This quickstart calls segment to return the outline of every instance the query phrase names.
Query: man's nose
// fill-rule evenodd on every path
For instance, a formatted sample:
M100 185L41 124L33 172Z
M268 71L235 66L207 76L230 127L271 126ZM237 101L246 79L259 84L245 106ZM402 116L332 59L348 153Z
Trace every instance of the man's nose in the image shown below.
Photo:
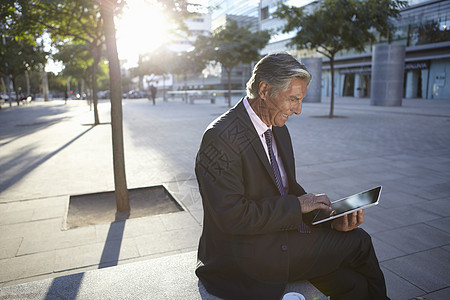
M291 111L297 115L300 115L302 110L302 100L300 100L296 102L292 108Z

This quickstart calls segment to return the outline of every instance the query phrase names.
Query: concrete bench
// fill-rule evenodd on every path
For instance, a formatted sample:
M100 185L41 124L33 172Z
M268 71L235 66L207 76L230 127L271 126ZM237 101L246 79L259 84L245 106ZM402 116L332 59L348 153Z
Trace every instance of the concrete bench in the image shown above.
M197 94L191 94L188 96L190 105L191 104L194 104L194 101L197 100L207 100L211 102L211 104L214 104L215 102L215 97L213 96L209 93L199 93Z
M219 300L216 296L209 295L194 273L196 258L196 251L163 257L101 269L93 270L82 273L69 275L0 288L0 299L132 299L159 299ZM306 280L287 285L286 292L296 291L303 294L307 300L320 299L328 299Z

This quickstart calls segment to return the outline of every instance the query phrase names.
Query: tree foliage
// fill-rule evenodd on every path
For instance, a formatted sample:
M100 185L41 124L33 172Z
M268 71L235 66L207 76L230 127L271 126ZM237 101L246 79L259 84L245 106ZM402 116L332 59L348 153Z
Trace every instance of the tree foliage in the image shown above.
M368 44L376 43L377 37L389 37L393 29L393 18L398 17L400 9L406 6L406 1L398 0L325 0L315 4L310 12L304 7L294 7L283 4L278 6L275 16L286 21L285 25L280 29L284 33L296 31L296 35L292 39L290 44L300 49L314 49L330 59L332 82L331 104L329 117L333 117L334 95L334 58L339 51L352 49L362 52Z
M204 69L209 61L213 59L213 50L211 49L210 36L198 35L194 43L194 48L187 51L182 52L178 53L173 53L171 57L172 62L170 71L174 74L181 75L186 79L188 75L198 74Z
M80 41L72 43L60 44L57 47L58 52L53 55L54 59L63 63L64 67L61 75L69 79L73 78L78 81L80 79L85 81L89 85L87 86L92 86L92 68L93 60L89 53L88 48L86 44ZM83 93L86 91L80 91ZM98 73L97 76L98 79Z
M130 74L135 77L139 77L140 83L141 86L144 75L162 75L165 73L164 66L162 62L163 58L171 55L165 51L164 52L162 47L154 51L140 55L139 57L138 64L136 67L130 69Z
M235 21L231 21L226 26L221 28L214 32L210 38L201 38L196 45L196 51L200 52L200 56L204 59L208 58L221 64L223 69L227 72L228 88L228 105L231 106L231 70L241 64L248 64L259 59L260 56L259 51L266 46L270 38L270 35L268 31L259 31L255 33L251 32L248 26L239 26Z
M82 0L71 1L67 0L59 0L55 6L55 0L41 0L39 6L41 13L36 17L36 21L45 25L47 29L51 34L52 39L55 44L61 46L65 44L76 44L81 43L85 45L91 58L89 68L91 72L91 80L87 81L91 84L94 109L94 124L96 125L100 123L97 106L98 102L97 91L98 93L98 82L97 77L98 67L102 57L102 52L105 41L103 27L103 21L100 14L100 7L98 1Z
M46 62L46 52L38 45L33 45L34 43L26 39L17 39L5 37L0 45L0 73L2 77L9 76L13 83L13 88L16 94L16 101L19 101L19 94L17 80L18 77L30 71L38 71L43 68Z
M101 59L102 51L104 44L104 37L102 19L100 14L98 1L84 0L68 1L70 0L33 0L29 1L23 0L13 0L6 3L5 5L2 1L2 13L11 32L18 38L27 38L35 40L44 33L48 33L54 45L60 46L65 44L78 43L83 43L88 46L88 50L92 60L91 70L93 95L94 101L94 123L99 124L97 105L97 79L96 77L98 65Z
M1 31L0 50L0 75L4 78L9 77L13 83L13 88L16 94L16 100L19 104L19 91L18 78L27 73L25 77L29 78L29 72L35 71L38 72L43 69L47 60L48 53L43 49L43 45L38 42L40 34L42 34L42 29L35 26L34 30L29 30L23 23L25 19L18 9L9 2L0 2L0 27ZM29 87L30 83L28 82L25 84ZM27 2L24 2L25 7Z
M450 41L450 28L441 29L439 24L436 22L430 22L432 23L424 24L420 25L417 29L418 40L417 41L417 45Z

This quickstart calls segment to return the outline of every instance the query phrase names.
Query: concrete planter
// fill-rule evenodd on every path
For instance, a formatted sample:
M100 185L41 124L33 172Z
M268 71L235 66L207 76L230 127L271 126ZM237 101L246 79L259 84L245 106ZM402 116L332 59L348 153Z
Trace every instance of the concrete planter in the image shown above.
M321 102L321 94L322 62L322 58L310 57L306 58L301 58L301 62L305 64L309 71L312 75L312 79L308 87L307 91L307 95L303 101L306 102L313 102L317 103Z
M404 73L405 49L405 45L376 45L373 47L372 62L371 91L371 104L375 106L401 106L402 104Z

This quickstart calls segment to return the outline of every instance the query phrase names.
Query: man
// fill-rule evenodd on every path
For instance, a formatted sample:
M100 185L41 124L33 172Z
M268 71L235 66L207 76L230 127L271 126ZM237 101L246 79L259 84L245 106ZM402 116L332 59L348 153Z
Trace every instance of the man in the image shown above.
M157 91L157 88L152 84L150 87L151 96L153 103L154 106L155 104L156 95Z
M209 293L228 299L280 299L288 281L307 279L332 299L387 299L384 278L379 266L369 235L358 227L364 220L364 211L357 212L321 226L311 226L311 218L317 209L331 210L330 201L326 195L308 193L296 182L295 163L290 135L285 124L289 117L301 113L302 105L311 77L305 66L287 53L279 53L266 56L255 66L252 77L247 84L247 96L234 107L210 124L204 134L196 160L196 173L204 208L204 223L198 251L197 275Z

